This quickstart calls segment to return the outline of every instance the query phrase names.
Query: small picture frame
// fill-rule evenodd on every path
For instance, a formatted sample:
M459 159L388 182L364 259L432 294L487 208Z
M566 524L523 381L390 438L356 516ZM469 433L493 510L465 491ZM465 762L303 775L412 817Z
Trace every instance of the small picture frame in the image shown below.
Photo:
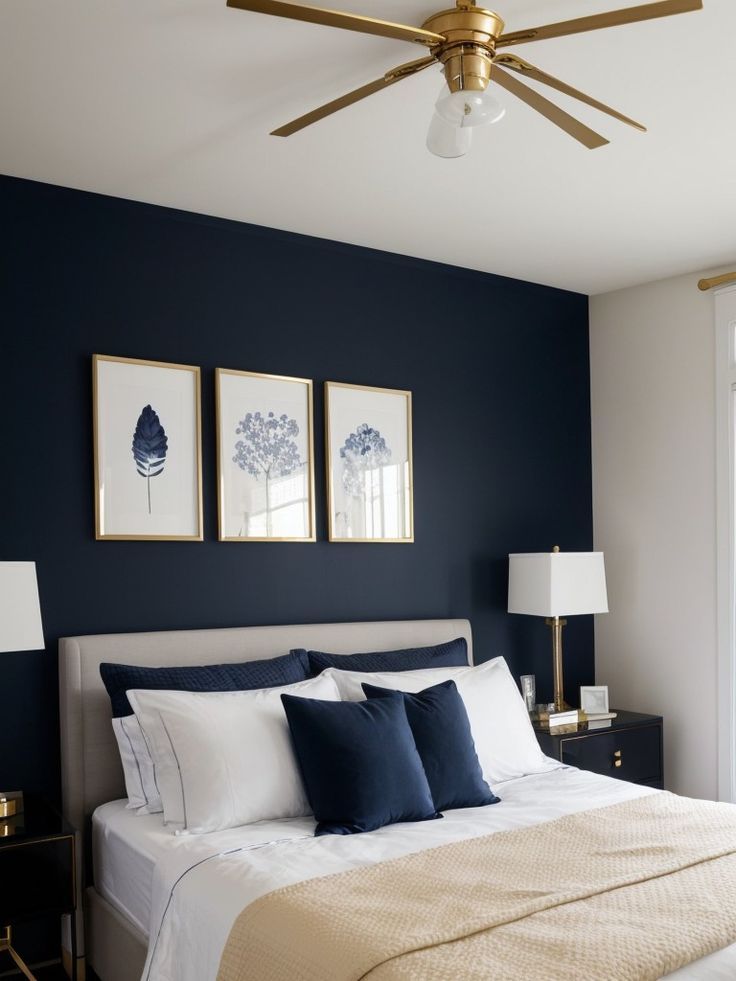
M97 540L203 541L200 397L200 368L194 366L96 354L93 358L93 405L95 504L95 534Z
M580 708L587 714L604 714L609 712L609 699L608 686L580 686Z
M412 392L333 382L325 382L326 451L328 506L328 536L330 542L359 542L413 543Z
M316 542L315 515L313 413L313 385L310 379L273 375L241 370L216 368L219 540L225 542Z

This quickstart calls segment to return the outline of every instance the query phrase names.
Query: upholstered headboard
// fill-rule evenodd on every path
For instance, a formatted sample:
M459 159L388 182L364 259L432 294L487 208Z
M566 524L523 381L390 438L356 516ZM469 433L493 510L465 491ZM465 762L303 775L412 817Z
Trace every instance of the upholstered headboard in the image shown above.
M422 620L275 626L81 636L61 639L59 647L62 790L64 814L80 830L84 829L87 818L100 803L125 796L122 770L112 729L110 702L98 672L102 661L159 666L190 665L250 660L277 656L299 647L342 653L389 650L437 644L459 637L466 637L472 661L472 644L470 624L467 620Z

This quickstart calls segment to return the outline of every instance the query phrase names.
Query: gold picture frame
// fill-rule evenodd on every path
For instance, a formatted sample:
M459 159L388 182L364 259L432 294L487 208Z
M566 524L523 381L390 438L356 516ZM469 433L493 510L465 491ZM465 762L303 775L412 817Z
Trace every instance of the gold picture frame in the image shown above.
M325 430L328 530L329 542L410 544L414 542L412 427L412 395L410 391L327 381L325 385Z
M313 401L313 383L311 379L232 369L217 368L215 374L218 487L218 537L221 542L270 542L315 543L316 535ZM271 471L276 468L276 500L274 504Z
M202 458L201 431L201 374L198 366L106 355L94 354L92 361L95 526L95 540L138 541L203 541ZM137 476L146 478L145 495L139 493Z

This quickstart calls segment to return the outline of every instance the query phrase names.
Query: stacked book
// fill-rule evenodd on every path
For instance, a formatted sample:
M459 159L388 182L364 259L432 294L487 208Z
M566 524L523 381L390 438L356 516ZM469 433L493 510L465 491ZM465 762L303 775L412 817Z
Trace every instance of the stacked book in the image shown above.
M542 713L534 720L537 725L556 733L564 733L576 730L579 725L587 724L588 729L610 728L612 721L616 716L616 712L594 713L588 713L578 709L569 709L563 711L546 713Z
M563 711L550 713L548 717L548 724L551 729L556 729L560 726L566 726L573 725L577 726L580 721L580 715L579 710L574 709Z
M587 713L588 729L593 729L610 728L612 721L616 716L616 712L607 712L603 713Z
M537 726L544 729L557 734L576 731L581 720L581 713L577 708L556 712L541 712L534 721Z

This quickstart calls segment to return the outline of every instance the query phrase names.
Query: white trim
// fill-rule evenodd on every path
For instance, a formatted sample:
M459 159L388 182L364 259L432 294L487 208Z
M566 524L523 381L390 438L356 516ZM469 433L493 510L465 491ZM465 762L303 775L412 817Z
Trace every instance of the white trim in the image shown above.
M736 438L734 415L736 408L736 286L721 289L715 296L716 418L716 561L717 583L717 673L718 796L720 801L736 802L736 600L734 573L736 562L736 544L734 522L736 506L736 488L734 478L734 442Z

